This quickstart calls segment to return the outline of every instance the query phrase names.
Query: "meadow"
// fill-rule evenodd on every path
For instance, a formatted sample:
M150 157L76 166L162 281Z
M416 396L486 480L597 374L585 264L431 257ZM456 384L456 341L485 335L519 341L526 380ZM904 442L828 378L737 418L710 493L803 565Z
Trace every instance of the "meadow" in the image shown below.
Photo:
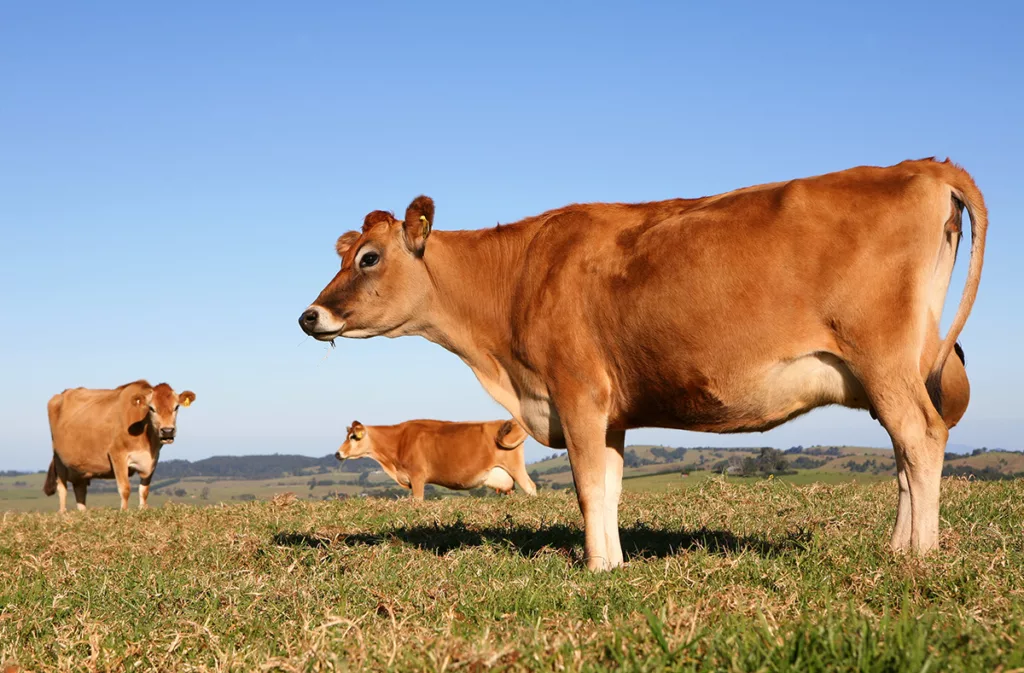
M704 476L689 483L678 476L654 490L626 488L620 518L627 566L599 576L582 569L580 515L571 491L544 490L539 497L444 498L422 502L371 498L313 501L282 495L268 501L206 506L170 502L145 512L102 509L70 514L6 512L0 521L0 660L33 671L326 671L330 670L787 671L1024 671L1024 481L943 480L941 550L924 558L893 555L886 546L895 511L894 481L794 484L782 479L740 480Z

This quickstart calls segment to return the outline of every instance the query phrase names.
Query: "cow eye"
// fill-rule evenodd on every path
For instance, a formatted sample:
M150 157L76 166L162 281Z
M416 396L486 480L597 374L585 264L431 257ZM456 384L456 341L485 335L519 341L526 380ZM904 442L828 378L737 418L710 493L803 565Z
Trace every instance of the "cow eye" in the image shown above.
M374 266L378 263L380 258L378 253L374 252L368 252L362 256L359 263L360 268L366 268Z

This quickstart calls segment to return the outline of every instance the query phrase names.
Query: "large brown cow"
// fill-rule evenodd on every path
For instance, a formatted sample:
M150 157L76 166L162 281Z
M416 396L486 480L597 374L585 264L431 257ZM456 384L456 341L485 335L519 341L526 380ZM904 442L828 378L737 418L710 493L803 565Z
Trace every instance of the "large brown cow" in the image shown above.
M587 565L594 569L612 568L623 561L617 526L625 430L648 426L726 433L767 430L817 407L833 404L872 410L893 440L898 472L899 502L891 547L926 552L938 544L940 476L948 431L942 390L966 379L953 347L971 311L981 276L987 219L982 196L970 176L955 164L925 159L884 167L859 167L825 175L751 187L709 197L636 204L575 204L509 225L480 230L432 232L434 202L419 196L408 208L403 222L380 210L367 215L361 232L347 232L337 242L342 268L299 319L303 331L318 338L420 335L449 349L470 366L486 390L543 445L568 448L584 522ZM941 338L939 321L960 239L963 206L971 216L972 246L966 285L948 334Z
M79 511L85 509L88 484L93 479L116 479L121 501L121 509L127 509L130 492L130 475L140 474L139 507L146 508L150 483L163 446L172 443L175 438L178 406L188 406L197 398L191 390L176 394L168 384L162 383L154 387L143 379L114 389L69 389L52 397L47 406L53 446L53 456L44 487L45 495L58 494L60 512L66 512L67 482L72 483Z
M515 483L529 495L536 495L536 487L526 471L523 443L528 435L515 421L469 422L458 423L433 420L413 420L391 426L365 426L355 420L347 430L346 440L336 454L340 460L368 456L377 461L385 472L400 485L411 490L414 499L423 500L425 485L429 483L456 490L465 490L486 486L503 493L511 492Z

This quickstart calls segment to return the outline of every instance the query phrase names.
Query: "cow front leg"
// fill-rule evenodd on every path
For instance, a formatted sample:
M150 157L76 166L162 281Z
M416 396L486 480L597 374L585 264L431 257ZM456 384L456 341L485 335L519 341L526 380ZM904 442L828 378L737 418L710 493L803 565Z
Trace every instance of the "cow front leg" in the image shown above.
M585 541L585 563L589 570L604 571L611 568L612 554L608 546L607 526L616 527L617 540L617 521L606 522L609 511L606 507L606 416L595 411L578 410L574 413L562 414L559 408L568 450L568 454L580 509L583 517Z
M605 471L605 493L604 497L605 507L604 532L609 556L608 561L610 568L615 568L621 565L624 561L620 538L618 520L618 509L621 497L624 460L625 431L609 431L606 436Z
M110 460L112 468L116 481L121 503L120 509L125 510L129 509L130 486L130 480L128 466L126 457L119 457L111 456Z
M148 497L152 478L152 474L145 477L140 477L139 496L139 509L148 509Z
M73 487L78 511L86 511L86 501L88 485L88 481L83 481L81 482L73 482Z
M421 477L411 477L410 480L413 500L422 501L425 499L425 490L426 480Z

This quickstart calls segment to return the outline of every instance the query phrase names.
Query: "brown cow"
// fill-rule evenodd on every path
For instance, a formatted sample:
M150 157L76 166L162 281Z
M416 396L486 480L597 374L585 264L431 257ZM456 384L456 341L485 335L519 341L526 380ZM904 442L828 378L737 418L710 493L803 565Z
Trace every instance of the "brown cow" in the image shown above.
M92 479L116 479L121 501L121 509L127 509L130 492L130 476L136 472L140 475L139 506L146 509L150 484L162 447L173 442L176 434L176 419L179 406L188 406L197 398L191 390L176 394L169 384L162 383L154 387L143 379L112 390L79 388L67 390L52 397L47 406L53 446L53 456L43 490L47 496L58 492L60 512L66 512L67 482L72 483L79 511L85 510L88 485Z
M473 231L432 231L434 205L427 196L414 199L401 222L381 210L367 215L361 232L346 232L337 242L342 268L299 319L303 331L318 338L420 335L452 351L470 366L486 390L538 441L552 447L567 446L584 521L587 565L595 570L617 566L622 560L617 524L625 430L651 426L723 433L765 431L820 406L834 404L872 410L893 440L898 472L899 506L891 547L926 552L938 544L940 478L950 418L943 418L947 380L964 376L953 347L970 313L980 281L987 223L982 195L969 175L953 163L924 159L881 168L865 166L819 176L751 187L715 196L636 204L588 204L567 206L505 226ZM961 236L963 206L971 216L972 247L965 290L948 334L941 338L939 322Z
M429 483L456 490L467 490L486 485L500 493L511 493L514 483L531 496L536 495L536 487L526 471L523 444L527 436L525 431L513 421L471 422L458 423L433 420L412 420L394 426L365 426L355 420L347 430L346 440L336 454L339 460L368 456L377 461L385 472L400 485L411 490L414 499L423 500L425 485Z

